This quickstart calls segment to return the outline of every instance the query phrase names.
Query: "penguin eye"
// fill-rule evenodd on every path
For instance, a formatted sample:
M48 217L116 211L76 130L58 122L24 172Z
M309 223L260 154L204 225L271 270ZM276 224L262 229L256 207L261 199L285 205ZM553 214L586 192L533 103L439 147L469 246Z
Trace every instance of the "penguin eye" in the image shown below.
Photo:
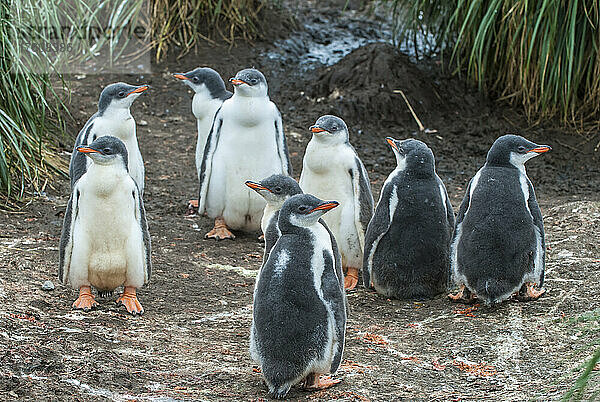
M338 129L337 125L333 125L332 127L332 131L337 131Z
M298 211L304 213L307 209L307 207L305 206L300 206L298 209Z
M199 81L199 78L197 77L193 77L192 80L195 84L196 83Z
M102 153L106 155L110 155L112 152L113 151L109 148L104 148L102 151Z
M273 190L277 193L280 193L282 191L281 187L277 187Z
M525 153L526 149L524 146L520 146L519 145L518 150L520 153Z
M257 79L253 78L249 80L252 85L255 85L258 81Z
M118 96L121 98L125 97L125 93L126 92L122 91L118 93Z

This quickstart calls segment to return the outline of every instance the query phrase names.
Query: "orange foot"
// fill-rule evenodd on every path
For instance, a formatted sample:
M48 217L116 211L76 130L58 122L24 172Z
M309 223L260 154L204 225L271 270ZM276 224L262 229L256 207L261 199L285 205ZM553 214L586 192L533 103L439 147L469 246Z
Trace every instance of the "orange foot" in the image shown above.
M213 229L205 235L205 238L212 238L217 240L230 239L232 240L235 239L235 235L229 231L225 222L224 218L218 216L215 220L215 224Z
M125 306L128 312L135 316L136 315L141 315L145 312L143 308L139 302L136 295L136 288L132 286L125 286L124 290L120 297L116 301L117 304L121 304Z
M333 386L341 382L341 379L334 379L329 376L320 376L315 373L311 373L306 377L305 382L305 388L313 390L316 389L325 389Z
M264 234L261 234L258 238L259 241L263 242L265 241L265 237Z
M535 287L537 285L531 282L526 282L521 288L517 295L517 299L521 301L529 301L537 299L545 293L545 289L541 287L538 291Z
M451 301L459 303L470 304L474 302L476 298L476 297L464 284L462 285L461 285L459 290L457 294L453 295L454 294L449 294L448 297Z
M88 311L98 306L98 302L95 301L94 297L91 292L91 286L81 286L79 290L79 296L76 300L71 306L75 309L82 309L80 310Z
M358 275L359 271L358 268L347 267L345 271L344 280L344 288L347 290L353 290L356 286L358 283Z

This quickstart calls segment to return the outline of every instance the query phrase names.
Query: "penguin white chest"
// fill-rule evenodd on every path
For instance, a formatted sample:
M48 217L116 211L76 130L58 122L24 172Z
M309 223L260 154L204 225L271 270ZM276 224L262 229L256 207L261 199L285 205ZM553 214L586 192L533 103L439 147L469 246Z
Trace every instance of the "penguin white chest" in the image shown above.
M361 251L355 221L355 201L350 166L354 161L355 155L342 146L328 147L316 146L312 140L307 148L303 163L303 168L299 184L304 191L325 200L334 200L340 203L339 207L331 210L321 218L326 222L338 242L344 260L359 260Z
M134 187L129 176L116 177L110 172L95 172L93 176L87 174L83 176L78 187L80 193L78 205L78 213L73 232L73 248L71 264L71 275L80 276L87 276L89 283L99 289L112 290L125 282L129 268L141 268L143 260L141 229L136 218L136 207L132 192Z
M262 105L254 103L240 105L230 99L223 104L222 113L222 124L217 145L212 160L212 170L208 186L206 201L206 210L210 217L223 216L228 226L234 229L244 229L255 230L259 228L265 203L264 199L247 187L244 183L248 178L267 177L271 175L284 173L278 150L274 111L274 107L269 100Z

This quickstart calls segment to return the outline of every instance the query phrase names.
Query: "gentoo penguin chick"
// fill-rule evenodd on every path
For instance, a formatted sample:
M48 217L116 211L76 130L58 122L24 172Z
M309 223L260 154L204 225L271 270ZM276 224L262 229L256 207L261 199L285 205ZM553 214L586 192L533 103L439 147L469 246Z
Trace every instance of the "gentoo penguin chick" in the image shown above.
M358 282L358 273L363 261L364 235L373 212L373 199L367 173L355 150L349 142L349 134L345 122L337 116L326 115L319 118L314 126L310 127L313 135L306 149L303 161L303 168L299 183L303 191L324 199L337 199L341 206L323 218L333 233L340 249L345 277L345 289L353 289Z
M215 114L225 100L231 97L232 93L226 90L225 83L219 74L213 69L206 67L202 68L200 67L186 73L177 73L172 76L179 79L194 91L194 95L192 101L192 111L197 121L197 128L198 132L195 158L198 175L200 177L200 172L206 140L212 125L213 119Z
M124 291L117 301L125 306L130 313L141 315L144 311L136 296L136 290L148 281L151 271L151 252L150 241L142 198L136 184L128 172L128 154L125 144L114 136L101 136L88 146L77 147L77 151L91 159L92 163L78 181L74 185L65 214L60 244L59 278L65 283L69 281L75 289L79 289L79 297L73 304L73 308L88 310L98 305L91 292L92 285L100 292L111 292L119 286L124 285Z
M448 198L446 188L436 173L434 155L430 148L421 141L410 139L399 141L388 136L387 141L393 150L398 166L388 177L382 189L377 207L366 232L363 271L363 280L366 288L374 287L377 292L387 297L403 299L414 298L431 298L447 290L450 265L450 244L454 227L454 213Z
M504 135L496 140L488 152L485 164L470 181L458 213L451 251L453 280L461 288L456 295L449 295L452 300L470 302L477 296L488 305L501 302L518 291L518 297L529 300L536 299L544 293L545 243L542 215L535 196L534 189L525 171L525 162L534 157L551 149L548 145L538 145L518 135Z
M293 195L302 194L302 190L296 181L292 178L288 176L279 174L269 176L269 177L258 182L250 181L246 181L246 185L255 191L266 200L266 204L261 221L261 228L264 236L265 244L265 249L263 259L263 263L267 261L270 251L279 237L279 231L277 227L277 221L279 216L279 212L284 202Z
M119 82L109 85L103 89L99 98L98 111L89 119L76 138L74 149L71 156L69 171L72 189L91 164L91 159L86 157L83 153L77 152L77 148L81 146L88 146L98 138L102 136L114 136L121 140L126 146L128 153L128 159L129 173L138 186L141 195L143 194L144 184L144 166L137 139L135 121L130 112L131 105L142 93L149 89L149 85L134 86Z
M247 177L266 177L273 174L284 174L291 175L291 167L280 114L274 103L269 100L266 79L260 71L253 69L246 69L239 72L230 81L234 86L234 95L223 102L222 106L216 114L207 141L200 172L199 214L205 213L215 220L214 228L204 237L218 239L232 239L236 237L227 229L259 230L265 200L243 184Z
M334 252L332 246L333 239L323 225L318 223L320 216L339 205L336 201L324 202L308 193L293 196L284 202L279 214L278 225L281 234L259 274L254 293L253 316L250 340L250 355L260 365L271 395L276 398L284 398L292 385L304 380L308 388L325 388L340 382L331 378L319 379L320 374L335 373L340 364L344 347L346 317L345 296L341 277L336 273Z

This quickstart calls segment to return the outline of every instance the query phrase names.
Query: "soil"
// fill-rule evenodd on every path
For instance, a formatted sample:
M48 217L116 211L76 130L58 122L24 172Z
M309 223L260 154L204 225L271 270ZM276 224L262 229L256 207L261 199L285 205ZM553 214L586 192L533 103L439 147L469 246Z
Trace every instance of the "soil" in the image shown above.
M367 167L376 199L382 184L396 163L383 138L416 137L428 143L435 153L438 173L446 184L455 210L459 205L468 181L484 161L488 148L498 135L517 132L536 142L551 144L553 151L528 163L528 174L534 184L544 216L547 240L546 295L536 302L523 303L510 301L492 309L452 304L444 298L428 301L389 300L361 288L348 295L350 308L343 365L336 375L343 383L327 390L310 393L294 388L289 395L291 399L398 400L490 400L558 399L570 388L598 338L600 306L600 212L598 152L593 151L599 140L599 132L578 133L549 120L532 126L518 109L487 99L461 81L442 72L435 60L417 64L381 40L358 48L334 65L302 69L290 61L276 61L264 56L281 42L266 41L250 45L204 47L181 59L173 57L155 66L152 75L92 76L71 79L73 136L95 110L100 89L112 82L149 83L153 88L133 105L132 112L138 124L138 136L146 167L145 199L153 245L153 275L149 284L137 293L146 311L142 318L133 318L115 304L116 295L101 300L100 308L87 314L69 309L77 293L57 280L58 243L63 214L70 193L67 179L58 179L20 212L0 214L0 398L4 400L253 400L267 398L266 386L247 352L254 279L263 257L259 233L237 233L234 241L215 242L202 239L213 223L207 218L185 216L187 202L198 192L194 161L196 125L190 110L191 94L169 74L209 64L227 78L243 67L255 66L267 75L271 96L282 112L295 177L299 176L304 149L310 137L307 129L321 114L332 113L341 115L351 128L351 140ZM321 14L339 21L356 15L354 9L343 14L333 5ZM393 90L401 90L428 131L420 132L402 96ZM316 17L305 9L294 9L299 24ZM588 393L600 389L594 370ZM40 285L50 279L57 288L45 292Z

